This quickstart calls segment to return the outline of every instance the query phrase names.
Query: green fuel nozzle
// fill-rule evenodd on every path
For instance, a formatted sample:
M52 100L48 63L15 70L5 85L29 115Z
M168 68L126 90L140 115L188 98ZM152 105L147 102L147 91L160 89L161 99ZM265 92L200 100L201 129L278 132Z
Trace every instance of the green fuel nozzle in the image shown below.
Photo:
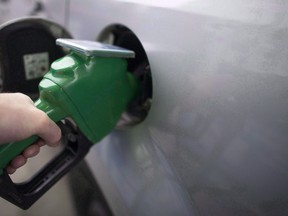
M83 134L93 143L97 142L110 132L115 126L120 116L126 108L128 103L135 97L138 89L137 81L133 75L127 72L127 62L126 58L134 56L134 52L110 46L108 47L95 42L68 40L57 40L58 44L68 47L73 50L68 55L54 62L51 66L51 68L39 85L40 98L36 102L36 106L45 109L48 115L56 122L66 117L72 118L78 126ZM83 48L84 44L87 47Z
M57 39L57 44L70 49L70 53L62 58L52 63L50 71L45 75L39 85L39 99L34 103L37 107L45 112L54 122L58 123L67 118L72 119L79 129L78 132L70 126L61 124L62 133L65 140L66 146L62 152L54 159L50 162L35 176L28 183L20 184L14 184L5 170L5 168L11 160L19 154L30 145L37 140L36 135L20 142L7 144L0 147L0 196L20 207L24 209L28 208L36 201L65 174L74 166L85 157L91 146L99 141L113 130L121 115L131 100L136 97L139 92L139 85L137 80L132 73L127 72L127 58L133 58L135 52L110 45L89 41L83 41L68 39Z

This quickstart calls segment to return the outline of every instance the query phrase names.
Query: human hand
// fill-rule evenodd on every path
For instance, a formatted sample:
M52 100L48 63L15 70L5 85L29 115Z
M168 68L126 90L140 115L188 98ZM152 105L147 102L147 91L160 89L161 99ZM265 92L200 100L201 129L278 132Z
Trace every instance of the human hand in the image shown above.
M22 166L26 163L28 158L32 157L38 154L40 150L40 147L46 144L50 146L58 146L61 136L61 131L59 127L42 111L35 107L32 100L27 96L23 94L19 93L1 93L0 96L0 144L23 140L33 135L37 135L40 139L36 142L23 151L21 155L19 155L13 159L11 163L6 167L7 173L11 174L15 172L18 168Z

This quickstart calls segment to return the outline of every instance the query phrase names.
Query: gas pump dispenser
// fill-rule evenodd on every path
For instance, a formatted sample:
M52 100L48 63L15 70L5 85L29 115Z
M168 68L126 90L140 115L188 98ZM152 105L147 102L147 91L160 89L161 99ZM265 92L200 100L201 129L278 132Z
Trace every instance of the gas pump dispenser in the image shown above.
M19 142L7 144L0 147L0 196L23 209L27 209L36 201L65 174L80 161L84 158L92 145L96 143L113 130L121 115L131 101L136 97L139 92L139 85L137 80L133 74L127 72L127 58L133 58L135 54L133 51L110 45L89 41L85 41L69 39L57 39L56 43L61 46L69 49L70 51L67 55L53 62L49 71L40 82L39 87L39 96L34 105L45 112L54 121L58 123L62 130L63 140L65 144L64 150L36 174L32 179L25 183L18 184L14 183L6 172L5 168L13 158L19 154L28 146L37 140L36 135L25 140ZM67 118L72 120L72 123L62 121Z

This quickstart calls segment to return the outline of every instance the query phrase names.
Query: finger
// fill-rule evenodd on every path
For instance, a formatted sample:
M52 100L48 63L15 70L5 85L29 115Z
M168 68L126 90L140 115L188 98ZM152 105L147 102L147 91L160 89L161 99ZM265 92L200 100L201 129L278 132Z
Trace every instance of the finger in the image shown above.
M40 147L44 146L45 144L44 140L40 139L34 144L36 144Z
M60 143L60 141L59 141L55 143L45 143L45 141L41 139L40 139L35 143L40 147L41 147L47 144L47 145L51 147L55 147L59 145Z
M40 151L40 146L37 144L33 144L31 145L23 151L22 155L27 158L33 157L37 155Z
M51 147L55 147L59 146L60 142L59 140L58 142L52 143L46 143L47 145Z
M12 174L16 171L16 169L9 165L9 166L6 167L6 169L7 173L11 175Z
M56 146L60 140L61 138L61 131L60 129L55 122L54 122L43 112L39 110L39 114L40 116L37 128L37 134L40 138L44 140L46 144L52 146Z
M16 169L26 164L27 160L28 159L23 156L23 155L19 155L15 157L10 164L11 167Z

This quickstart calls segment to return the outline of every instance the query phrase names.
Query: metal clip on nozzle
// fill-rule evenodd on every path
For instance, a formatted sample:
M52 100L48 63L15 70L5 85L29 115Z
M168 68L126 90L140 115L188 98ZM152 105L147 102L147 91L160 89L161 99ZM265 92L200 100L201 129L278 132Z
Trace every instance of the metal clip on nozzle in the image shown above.
M63 151L44 167L28 182L19 184L13 183L5 169L10 161L38 139L35 135L25 140L0 146L0 196L23 209L27 209L36 201L63 176L73 167L84 158L91 146L99 141L113 129L128 104L139 92L138 82L132 74L127 72L127 58L133 58L135 54L131 51L114 46L90 41L83 41L68 39L56 39L57 44L70 49L70 53L62 58L52 63L50 71L45 75L39 85L39 98L35 103L36 107L44 111L52 120L61 126L65 147ZM73 119L79 129L76 129L68 123L64 124L60 121L67 118Z

